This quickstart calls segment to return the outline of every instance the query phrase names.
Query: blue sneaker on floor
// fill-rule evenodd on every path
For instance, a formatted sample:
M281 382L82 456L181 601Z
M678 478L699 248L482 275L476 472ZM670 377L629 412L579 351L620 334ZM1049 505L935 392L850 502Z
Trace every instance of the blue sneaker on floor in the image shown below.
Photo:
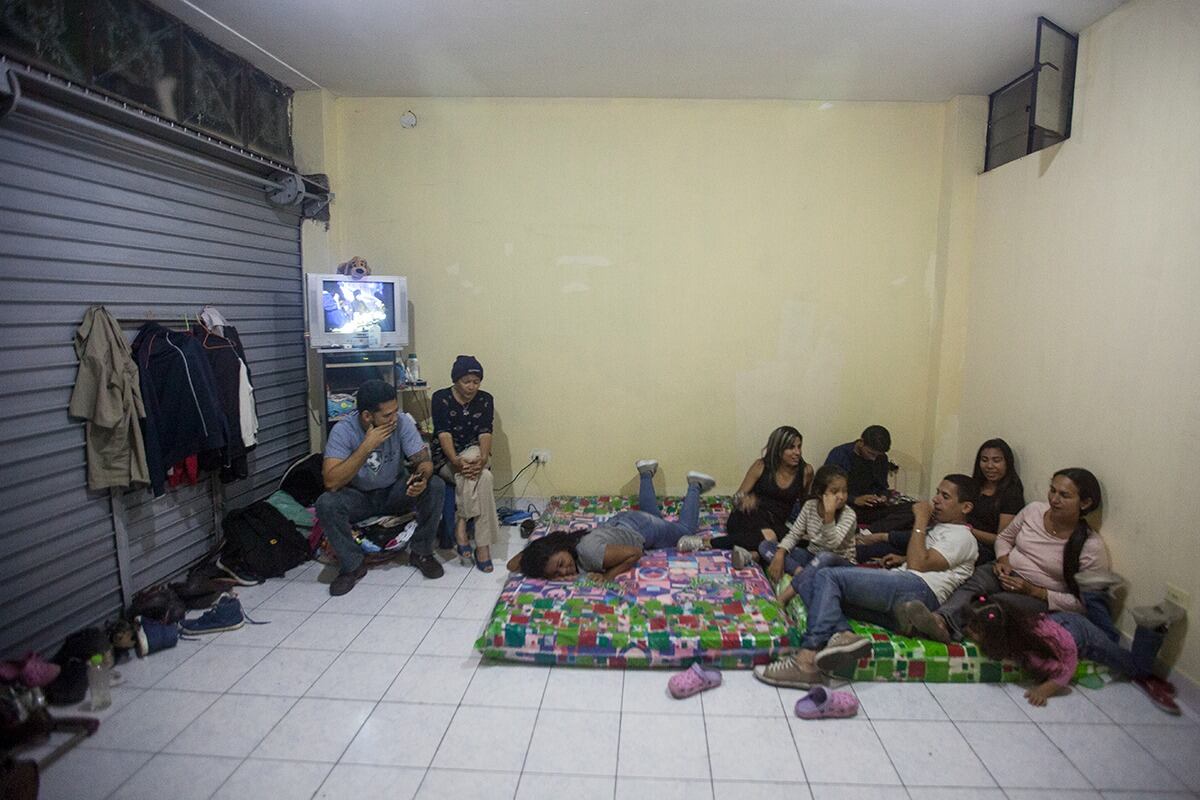
M197 619L185 619L179 625L182 635L208 634L234 630L241 628L245 622L245 616L240 601L234 596L227 594L222 594L215 604Z

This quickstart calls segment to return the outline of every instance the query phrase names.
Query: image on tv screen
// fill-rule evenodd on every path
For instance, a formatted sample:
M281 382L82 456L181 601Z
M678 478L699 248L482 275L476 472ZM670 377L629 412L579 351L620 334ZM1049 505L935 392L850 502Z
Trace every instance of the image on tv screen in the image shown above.
M326 333L362 333L377 325L381 331L395 331L394 285L390 282L346 280L342 281L323 281L322 302L324 313L324 325Z

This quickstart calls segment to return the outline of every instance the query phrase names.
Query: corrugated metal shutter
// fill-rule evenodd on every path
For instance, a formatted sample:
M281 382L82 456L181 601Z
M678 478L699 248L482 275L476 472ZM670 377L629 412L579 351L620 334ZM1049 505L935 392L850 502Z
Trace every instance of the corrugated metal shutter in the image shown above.
M228 507L244 505L270 492L289 462L308 452L302 282L298 214L268 205L262 187L236 179L182 149L174 159L160 145L141 147L127 130L118 135L109 123L41 116L21 106L0 123L0 396L0 653L50 645L68 632L110 614L121 606L121 578L133 591L176 573L215 546L219 500L209 483L173 490L156 501L144 490L116 497L87 491L83 425L66 414L78 367L71 341L87 307L98 302L119 318L130 337L149 314L168 327L180 327L207 303L216 306L239 330L252 374L260 423L259 444L249 457L250 478L222 488ZM128 551L117 546L122 531L128 538Z

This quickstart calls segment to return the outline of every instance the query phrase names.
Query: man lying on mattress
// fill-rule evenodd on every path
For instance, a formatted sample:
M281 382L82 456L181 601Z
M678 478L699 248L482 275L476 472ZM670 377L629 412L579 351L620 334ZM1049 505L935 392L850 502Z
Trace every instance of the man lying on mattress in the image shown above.
M607 581L635 566L645 550L675 547L682 552L697 550L702 546L702 539L695 534L699 526L699 496L715 486L715 480L706 474L693 471L687 474L688 488L678 522L662 519L652 482L658 467L657 460L639 460L635 465L639 474L639 510L622 511L590 531L555 531L529 543L526 549L508 561L508 570L521 572L528 577L555 580L572 580L581 572L588 572L593 579Z
M850 606L854 617L901 630L905 625L897 625L896 609L909 601L917 601L930 610L936 609L956 588L972 575L978 551L976 541L964 521L978 495L978 484L969 476L951 473L940 482L931 503L923 501L913 505L914 522L906 556L888 555L883 565L896 568L887 570L856 567L829 567L816 571L810 581L804 581L798 591L807 609L808 626L797 654L755 669L756 678L771 685L804 688L826 681L824 674L851 665L871 653L872 641L851 631L843 609ZM929 522L937 523L926 532Z

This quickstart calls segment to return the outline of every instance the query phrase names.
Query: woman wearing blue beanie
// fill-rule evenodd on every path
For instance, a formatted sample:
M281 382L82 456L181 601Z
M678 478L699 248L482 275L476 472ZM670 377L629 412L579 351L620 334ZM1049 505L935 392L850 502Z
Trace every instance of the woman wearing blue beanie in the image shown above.
M487 467L491 451L494 410L493 396L479 388L484 375L482 365L473 355L459 355L451 368L452 386L434 392L431 402L434 431L433 455L435 467L447 484L455 486L456 508L455 530L456 548L462 563L471 564L472 552L468 538L467 521L475 519L475 541L474 562L482 572L494 571L489 549L499 532L491 471Z

